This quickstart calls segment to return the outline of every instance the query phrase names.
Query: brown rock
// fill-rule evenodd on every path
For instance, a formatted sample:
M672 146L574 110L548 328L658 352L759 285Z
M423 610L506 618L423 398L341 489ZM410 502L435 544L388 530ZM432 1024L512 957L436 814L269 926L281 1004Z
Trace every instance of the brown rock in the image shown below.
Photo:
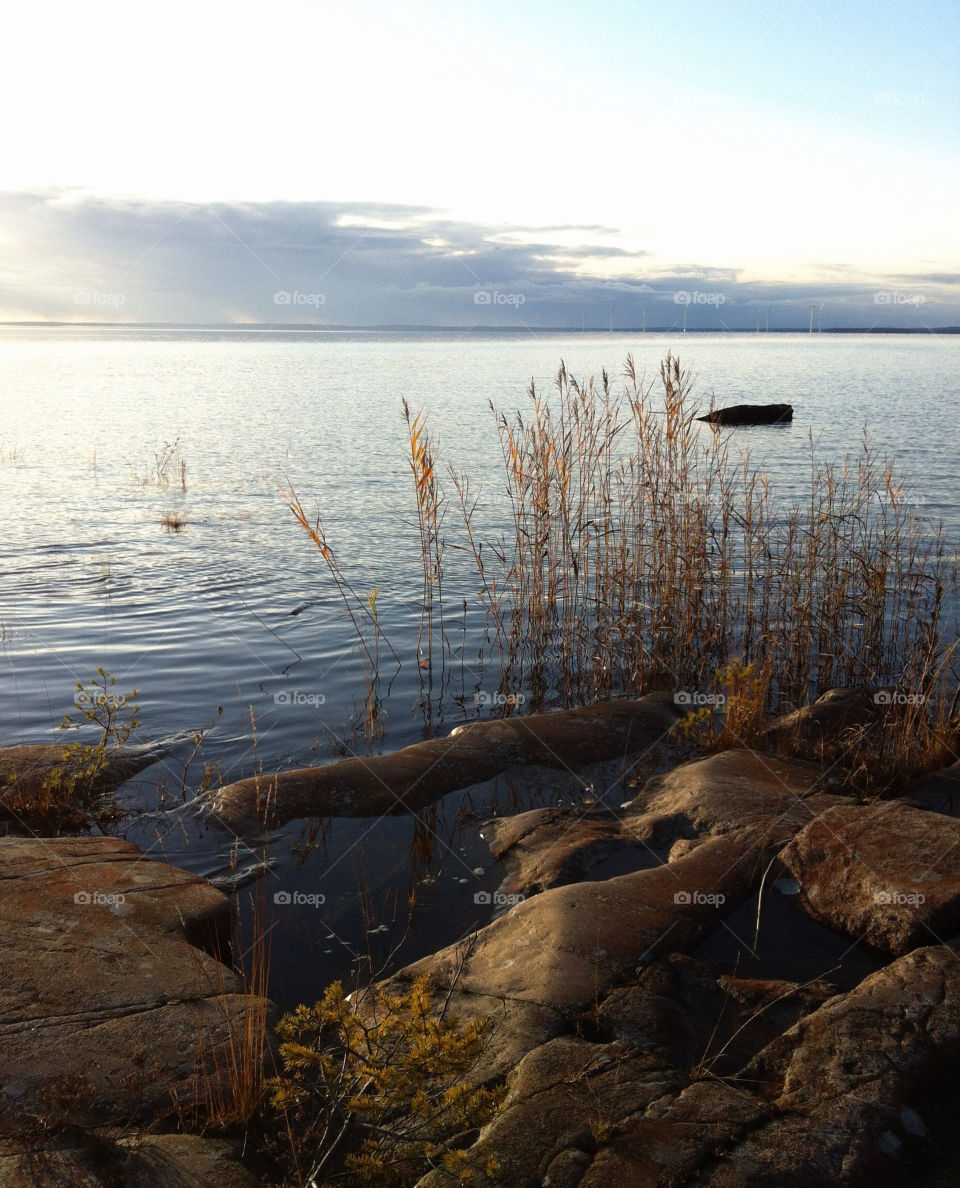
M576 1184L588 1166L592 1155L608 1140L616 1125L677 1088L677 1074L657 1060L635 1054L617 1044L597 1044L571 1036L561 1036L529 1053L509 1079L509 1092L502 1108L468 1152L477 1188L509 1185L513 1188L540 1188L545 1183ZM420 1180L420 1188L438 1188L447 1181L436 1171ZM494 1160L497 1172L490 1177L485 1171L489 1160Z
M774 832L781 831L786 837L809 821L813 814L802 802L814 792L819 780L819 768L812 764L770 756L743 749L732 749L706 758L682 764L666 774L652 778L626 809L631 832L640 837L648 836L652 823L666 819L672 822L673 838L693 838L738 830L747 824L766 825Z
M855 688L835 688L828 691L811 704L775 719L765 732L766 741L775 746L788 746L792 743L811 743L828 745L837 742L845 732L871 726L882 720L883 711L874 698L874 690Z
M550 713L474 723L456 729L449 737L422 742L388 755L345 760L330 765L249 778L221 788L210 802L215 815L237 831L253 829L266 820L277 823L304 816L374 816L415 811L435 802L445 794L489 779L520 763L564 768L597 762L647 748L665 736L682 712L667 694L651 694L641 699L616 701Z
M120 1140L120 1146L127 1152L122 1169L125 1184L143 1188L200 1188L209 1185L219 1188L254 1188L263 1182L238 1163L239 1145L225 1141L185 1134L142 1134Z
M57 811L49 812L46 807L50 797L45 785L58 773L70 774L72 764L77 767L67 745L37 744L0 748L0 818L25 822L29 829L61 827ZM112 791L124 782L160 760L169 751L161 743L141 746L121 747L109 750L105 764L92 779L75 773L69 806L81 821L84 816L81 806L85 799L96 798Z
M652 1103L644 1116L631 1120L596 1157L581 1183L582 1188L604 1188L612 1184L630 1185L634 1188L655 1188L701 1182L700 1169L713 1161L717 1153L736 1143L764 1120L768 1111L747 1092L720 1081L707 1080L694 1083L676 1097ZM818 1183L798 1179L781 1181L785 1184ZM743 1184L765 1182L743 1180Z
M871 805L843 805L828 809L802 830L780 856L785 867L801 883L803 907L816 918L854 939L864 938L872 946L899 955L922 944L945 939L960 930L960 822L894 801Z
M593 874L604 863L619 862L638 870L681 858L711 836L737 830L748 824L766 825L771 839L787 840L828 804L848 803L842 798L814 792L820 773L814 765L756 754L746 750L732 750L682 765L648 781L642 792L620 810L600 812L557 808L540 809L484 823L483 833L495 857L510 862L502 888L505 892L529 895Z
M72 1188L112 1188L121 1183L132 1188L205 1188L208 1184L222 1188L255 1188L259 1181L239 1163L236 1144L185 1134L123 1134L116 1136L108 1132L89 1133L85 1147L76 1147L50 1140L30 1151L16 1150L16 1143L0 1144L0 1182L7 1188L35 1188L39 1185L62 1186Z
M954 816L960 816L960 761L943 769L927 773L919 777L906 788L905 797L909 798L921 808Z
M124 1119L171 1108L171 1092L185 1103L195 1099L198 1043L202 1037L210 1062L227 1067L231 1023L237 1027L247 1011L268 1012L267 1001L236 996L240 987L233 972L213 958L230 924L227 898L198 877L146 859L133 845L116 839L87 837L50 840L0 838L0 963L5 975L0 985L0 1090L19 1108L35 1108L38 1094L65 1074L85 1077L86 1107L77 1121ZM204 944L208 951L194 947L189 938Z
M770 1104L770 1120L728 1154L705 1183L731 1185L748 1182L777 1182L773 1177L793 1175L799 1183L836 1182L850 1184L922 1181L906 1176L912 1160L923 1162L932 1152L926 1138L929 1119L942 1103L944 1091L960 1057L960 961L955 950L939 947L916 950L874 974L846 995L835 997L767 1047L742 1073L744 1084L755 1083Z
M938 1113L947 1131L953 1128L952 1112L941 1110L960 1051L960 962L955 951L930 947L910 954L872 975L848 994L835 996L768 1045L735 1078L702 1080L651 1103L641 1117L629 1118L595 1158L581 1183L586 1188L612 1183L662 1185L693 1182L727 1188L745 1184L876 1184L929 1182L919 1174L935 1152L932 1122Z
M567 1012L583 1008L658 952L691 947L704 932L745 897L762 873L764 862L762 842L757 830L746 829L711 839L675 863L600 882L555 888L518 904L479 933L464 960L463 947L454 945L405 969L405 977L428 974L467 993L534 1002Z
M608 813L592 814L577 810L554 808L537 810L484 823L482 834L496 859L509 859L509 870L500 887L504 893L529 895L582 878L596 866L616 852L636 848L631 838L624 838L620 822Z

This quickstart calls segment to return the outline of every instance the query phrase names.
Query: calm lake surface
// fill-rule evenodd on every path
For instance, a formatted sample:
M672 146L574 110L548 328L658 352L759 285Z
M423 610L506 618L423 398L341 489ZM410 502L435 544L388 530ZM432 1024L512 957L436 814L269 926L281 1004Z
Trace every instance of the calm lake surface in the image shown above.
M425 737L415 650L422 580L401 400L424 410L440 442L439 464L467 471L481 499L478 520L496 527L502 506L502 463L490 401L507 414L526 405L529 380L549 389L561 360L581 379L608 369L616 385L628 351L652 379L668 349L695 373L701 402L783 401L795 405L790 427L741 431L734 444L747 446L784 500L802 491L813 452L822 462L857 453L866 423L872 442L895 455L924 519L944 521L952 550L960 534L960 338L944 336L513 334L330 334L322 336L0 328L0 496L5 515L0 557L1 743L64 741L55 726L72 707L74 685L103 665L125 690L138 688L143 740L203 732L199 750L189 740L124 794L132 812L117 829L155 857L207 874L253 855L193 812L155 812L192 799L203 781L332 761L339 747L364 752L351 726L364 697L363 675L347 617L317 550L293 517L278 489L293 485L308 515L319 514L345 575L362 595L379 586L378 610L384 630L402 660L384 703L382 748L390 751ZM329 979L347 976L370 949L376 963L408 932L400 961L448 943L491 914L473 898L500 878L459 793L444 802L431 829L405 818L289 825L268 843L275 869L263 888L325 896L324 904L277 907L273 926L274 994L283 1005L317 996ZM496 692L498 679L475 662L481 624L473 605L450 629L455 692L433 717L440 733L481 712L475 694ZM501 782L471 792L477 814L510 807L510 789ZM476 580L451 551L449 605L475 594ZM451 489L447 541L461 541ZM248 889L236 893L241 916L250 914ZM415 888L418 910L408 928L408 902ZM173 514L186 522L178 532L162 525ZM570 792L550 785L543 795L553 800Z

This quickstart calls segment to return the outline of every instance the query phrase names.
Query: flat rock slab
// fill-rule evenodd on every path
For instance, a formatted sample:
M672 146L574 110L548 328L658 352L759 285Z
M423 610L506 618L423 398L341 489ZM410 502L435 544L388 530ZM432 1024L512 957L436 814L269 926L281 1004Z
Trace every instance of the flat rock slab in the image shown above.
M820 784L820 769L817 765L741 749L732 749L706 758L682 764L665 774L649 780L640 794L624 808L632 832L639 836L654 821L674 821L673 838L689 838L735 831L748 824L762 825L774 830L785 828L788 835L808 822L815 813L803 801L814 795Z
M871 805L843 805L828 809L799 833L780 855L785 867L801 885L802 905L810 914L836 930L892 954L903 954L918 946L948 939L960 930L960 821L894 801Z
M197 876L147 859L131 844L117 839L87 837L49 840L0 838L0 1009L0 1096L6 1106L28 1109L39 1093L65 1074L81 1074L87 1079L90 1121L127 1120L143 1113L170 1112L172 1092L187 1103L201 1094L196 1080L198 1043L202 1039L211 1060L225 1063L229 1034L249 1010L268 1011L267 1001L243 997L236 975L214 957L230 934L230 911L227 897Z

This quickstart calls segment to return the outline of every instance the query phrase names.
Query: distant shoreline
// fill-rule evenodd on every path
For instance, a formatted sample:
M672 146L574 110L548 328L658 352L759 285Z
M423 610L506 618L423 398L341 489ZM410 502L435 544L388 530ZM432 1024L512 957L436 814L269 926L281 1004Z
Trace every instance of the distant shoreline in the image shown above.
M675 326L618 328L614 329L534 326L440 326L424 325L318 326L307 323L208 324L132 322L0 321L0 327L28 329L113 330L177 332L181 333L255 335L272 334L297 334L321 337L342 334L480 334L528 336L533 335L641 335L676 334L680 336L702 334L761 335L827 335L860 334L883 335L960 335L960 326L926 327L840 327L810 331L808 327L779 328L769 330L693 327L684 330Z

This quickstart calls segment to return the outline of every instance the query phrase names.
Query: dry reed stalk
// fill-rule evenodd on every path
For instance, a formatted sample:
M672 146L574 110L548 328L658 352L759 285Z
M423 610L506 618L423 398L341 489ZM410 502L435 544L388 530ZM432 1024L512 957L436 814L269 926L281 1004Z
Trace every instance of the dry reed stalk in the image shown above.
M407 401L403 398L402 409L408 433L409 463L414 480L423 582L421 600L421 612L417 643L422 702L429 718L432 714L433 698L435 615L437 620L442 688L445 671L446 645L443 616L443 564L444 542L442 527L445 514L445 500L440 488L435 465L436 442L430 438L422 409L412 416ZM426 697L423 696L424 673L426 673ZM424 636L426 652L424 656Z
M190 1101L181 1103L174 1092L174 1107L182 1123L194 1129L209 1126L221 1131L248 1126L259 1116L265 1101L267 1078L275 1071L267 1065L272 1048L270 1023L271 1005L268 997L272 924L268 916L265 896L252 897L252 940L250 946L235 958L234 967L242 985L239 992L227 986L224 968L217 966L218 993L213 1001L222 1018L223 1043L209 1039L202 1017L199 1025L194 1086ZM222 1029L214 1026L213 1035Z

